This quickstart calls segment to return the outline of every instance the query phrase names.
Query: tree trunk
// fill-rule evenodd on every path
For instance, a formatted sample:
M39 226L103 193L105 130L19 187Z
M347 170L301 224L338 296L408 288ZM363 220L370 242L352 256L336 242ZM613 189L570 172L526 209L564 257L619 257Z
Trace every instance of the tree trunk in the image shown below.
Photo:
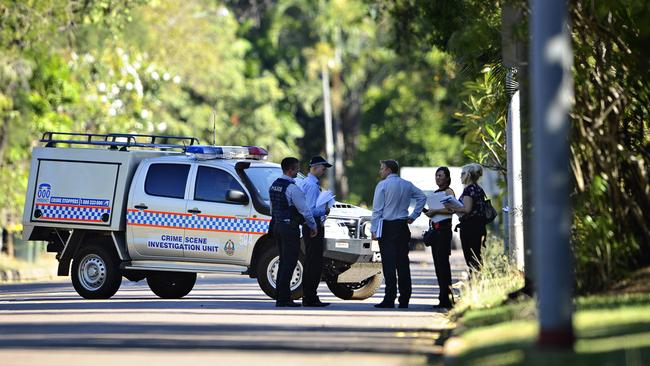
M347 177L345 173L345 162L347 158L345 151L346 141L341 119L343 101L341 76L339 71L332 72L332 88L331 92L332 96L332 111L334 123L335 135L335 176L337 196L341 199L346 198L349 193L349 186Z
M7 229L3 228L2 231L2 238L3 244L2 251L6 253L9 257L14 257L14 247L13 236Z

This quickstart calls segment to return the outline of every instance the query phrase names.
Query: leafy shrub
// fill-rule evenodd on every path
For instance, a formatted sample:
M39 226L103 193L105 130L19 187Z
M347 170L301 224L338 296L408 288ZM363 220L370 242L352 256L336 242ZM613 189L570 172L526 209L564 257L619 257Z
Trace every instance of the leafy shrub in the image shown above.
M609 187L608 182L601 176L597 176L586 192L578 198L575 206L573 230L571 243L575 261L576 286L577 292L591 292L605 289L612 282L622 277L631 268L635 266L635 255L641 248L632 235L616 235L620 230L615 221L607 194Z

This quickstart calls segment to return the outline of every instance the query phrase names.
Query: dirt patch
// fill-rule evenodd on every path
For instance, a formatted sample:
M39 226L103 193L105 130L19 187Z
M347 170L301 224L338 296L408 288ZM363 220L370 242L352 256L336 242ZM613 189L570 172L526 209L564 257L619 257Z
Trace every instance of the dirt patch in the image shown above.
M650 267L646 267L633 272L629 277L625 279L620 281L611 287L607 293L616 294L650 293Z

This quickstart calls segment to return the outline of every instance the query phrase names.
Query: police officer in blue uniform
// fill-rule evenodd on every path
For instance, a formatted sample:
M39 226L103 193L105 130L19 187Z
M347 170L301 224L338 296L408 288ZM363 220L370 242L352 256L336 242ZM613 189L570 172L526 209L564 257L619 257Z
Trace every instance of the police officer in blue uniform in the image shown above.
M311 212L305 201L305 195L295 183L299 168L299 160L290 156L282 160L281 165L283 172L283 176L277 179L271 186L269 190L271 203L272 227L273 233L279 248L279 268L276 283L277 294L276 299L276 307L299 307L300 304L293 302L291 298L290 281L298 260L300 248L300 234L299 227L304 221L310 230L309 236L314 238L317 234L317 227Z
M424 193L410 182L399 177L399 166L396 160L381 160L379 173L382 180L377 184L374 195L371 230L373 239L378 239L382 261L382 266L385 282L385 293L383 301L374 307L381 308L394 308L394 302L397 296L397 285L399 285L399 308L408 308L412 288L408 254L409 250L410 231L408 227L421 213L426 201ZM411 199L415 199L416 203L413 212L409 215L408 210Z
M321 191L319 178L323 176L328 168L333 166L320 156L313 156L309 164L310 171L307 177L298 183L299 186L305 194L307 205L311 210L318 227L318 234L312 238L305 238L306 245L304 265L303 288L303 296L302 305L305 307L324 307L331 304L323 302L318 298L317 291L321 278L323 258L324 240L324 229L323 224L328 213L329 209L326 204L317 207L316 203Z

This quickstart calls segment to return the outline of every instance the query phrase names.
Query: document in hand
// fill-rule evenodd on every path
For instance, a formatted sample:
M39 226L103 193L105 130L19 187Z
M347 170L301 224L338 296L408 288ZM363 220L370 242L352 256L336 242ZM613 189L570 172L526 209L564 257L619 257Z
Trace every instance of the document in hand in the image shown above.
M441 201L447 196L444 192L435 192L427 197L427 204L430 209L443 209L444 207ZM431 217L431 221L435 222L439 222L443 220L448 219L450 215L437 214Z
M448 203L451 204L453 209L461 208L464 207L463 203L457 199L453 196L452 195L448 195L441 199L440 201L443 205Z
M329 190L325 190L325 191L320 192L316 202L316 207L319 207L326 204L330 207L334 204L334 199L335 195Z
M429 194L427 197L427 204L429 209L440 209L444 208L442 201L447 195L443 192L434 192L436 193Z

